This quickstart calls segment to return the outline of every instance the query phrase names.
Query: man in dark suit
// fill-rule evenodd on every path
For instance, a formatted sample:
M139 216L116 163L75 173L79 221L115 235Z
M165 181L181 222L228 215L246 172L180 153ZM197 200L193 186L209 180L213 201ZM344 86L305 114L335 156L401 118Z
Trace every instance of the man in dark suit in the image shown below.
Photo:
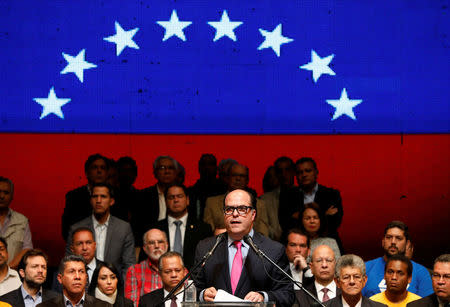
M101 261L113 263L120 271L124 279L128 268L135 263L134 240L130 225L126 222L110 215L110 208L114 203L114 197L112 189L108 184L101 183L94 184L92 189L91 204L93 211L92 215L71 226L69 236L67 240L66 250L66 254L71 254L72 234L75 229L82 227L87 227L92 230L95 236L96 250L96 258Z
M107 158L99 154L94 154L89 156L84 165L86 178L88 182L87 185L82 186L70 191L66 194L65 208L62 217L62 234L64 241L68 237L70 226L91 215L92 211L92 208L90 204L90 198L93 184L98 183L105 182L108 176L109 162Z
M338 295L334 298L326 302L324 306L335 307L349 306L353 307L359 304L362 307L381 307L386 305L373 301L363 296L361 292L367 280L364 261L358 256L349 254L343 256L337 261L336 268L335 279L337 286L341 289L342 293Z
M167 252L161 256L158 262L158 269L163 284L163 288L155 290L141 297L139 303L138 307L147 307L164 306L163 301L164 299L169 293L182 279L184 277L185 269L181 255L176 252ZM183 287L181 287L176 292L175 296L172 298L171 307L173 303L180 307L184 298Z
M22 280L22 286L0 297L0 301L6 302L15 307L25 307L25 301L29 304L37 304L57 296L57 293L42 288L42 285L46 282L47 272L48 257L43 251L36 249L26 251L19 264L19 274Z
M169 156L158 156L153 163L153 173L157 183L140 191L139 202L134 208L132 224L133 224L136 230L137 236L136 240L139 241L139 247L142 247L142 242L140 241L147 230L151 229L156 222L166 218L166 208L164 194L168 186L176 183L178 173L180 168L178 162L173 158Z
M311 158L306 157L299 159L296 163L296 174L298 186L290 189L284 190L280 194L280 202L279 215L280 223L284 233L291 228L296 227L301 223L301 217L298 215L302 212L304 204L314 202L318 204L320 208L320 214L326 218L325 223L327 224L328 236L335 238L342 252L342 245L337 230L342 221L343 213L342 199L338 190L334 189L318 184L317 180L319 171L316 162Z
M36 306L39 307L61 307L82 305L84 307L113 307L109 303L99 300L85 293L86 284L87 280L86 265L83 258L81 256L73 255L63 257L59 269L58 280L62 285L63 293Z
M415 301L408 303L407 307L450 307L450 254L443 254L435 259L433 269L432 282L434 293L430 295Z
M203 301L213 301L219 289L224 290L236 296L253 302L274 301L277 306L291 306L294 301L294 294L292 285L288 282L284 283L278 281L287 279L273 266L267 261L260 258L243 239L246 234L253 238L254 243L262 250L287 273L289 272L289 265L283 246L279 243L271 240L253 230L253 224L256 214L256 200L254 196L245 190L237 189L230 192L225 196L224 207L224 216L227 232L225 236L226 240L222 240L213 254L199 271L195 280L196 285L200 292L199 299ZM208 238L198 243L196 251L196 262L200 260L212 247L217 239Z
M197 220L194 215L188 214L189 199L186 188L184 185L175 184L167 188L165 195L167 210L167 218L164 219L158 222L155 227L165 232L167 237L169 240L169 250L178 252L183 256L185 265L187 269L190 269L194 262L194 251L199 241L213 235L210 226L202 221Z

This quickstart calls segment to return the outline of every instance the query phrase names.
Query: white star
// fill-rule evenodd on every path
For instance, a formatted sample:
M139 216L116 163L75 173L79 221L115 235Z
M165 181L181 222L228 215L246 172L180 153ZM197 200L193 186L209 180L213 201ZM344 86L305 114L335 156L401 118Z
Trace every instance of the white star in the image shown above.
M299 68L312 71L313 73L313 77L315 84L322 74L335 75L336 75L334 71L328 66L332 60L334 56L334 54L330 55L326 57L322 58L313 50L311 52L311 62L309 62L309 63L299 67Z
M338 118L342 115L346 115L353 119L353 120L357 120L353 112L353 108L361 103L362 101L361 99L355 100L350 100L347 95L347 93L345 87L342 91L341 96L339 100L326 100L328 104L329 104L336 108L335 112L333 116L332 120L334 120Z
M72 72L77 76L79 80L83 83L83 73L85 69L88 69L97 67L97 65L85 61L85 49L84 49L80 51L76 57L63 53L62 54L68 64L68 65L59 73L64 74Z
M126 46L127 47L133 48L135 49L139 49L139 46L133 41L133 37L139 29L140 28L136 28L131 30L125 31L117 21L115 21L115 26L116 34L111 36L107 37L104 38L105 41L111 42L116 44L116 55L119 56Z
M186 41L185 35L184 34L183 29L189 26L189 25L193 23L189 21L179 21L176 11L177 10L173 10L169 21L156 21L158 22L156 23L165 28L165 34L162 40L163 41L165 41L174 35L181 39L181 40Z
M50 90L47 98L33 98L33 100L42 106L43 106L43 109L41 115L39 119L41 119L52 113L61 118L61 119L65 119L61 109L62 106L71 101L71 99L67 98L58 98L55 93L54 88L53 86Z
M293 41L293 39L286 37L283 36L281 32L282 32L282 24L280 24L271 32L269 32L265 30L261 29L259 29L260 33L265 37L265 41L257 48L259 50L271 47L275 53L276 53L279 58L280 54L280 47L282 44L289 43Z
M218 22L212 22L214 21L207 22L208 24L216 29L216 33L214 38L213 40L214 42L218 40L224 36L228 37L234 41L236 41L236 37L234 31L234 29L244 23L239 21L231 22L229 18L226 10L224 10L220 21Z

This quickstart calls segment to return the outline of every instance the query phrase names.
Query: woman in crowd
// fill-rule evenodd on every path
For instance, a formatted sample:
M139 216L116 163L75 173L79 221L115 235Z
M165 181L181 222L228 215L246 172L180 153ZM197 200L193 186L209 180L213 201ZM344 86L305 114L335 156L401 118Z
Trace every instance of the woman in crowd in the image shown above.
M340 257L341 255L338 245L335 239L327 237L326 225L325 220L321 215L320 217L320 212L318 204L313 202L313 203L304 204L304 208L300 216L302 220L301 221L301 227L303 231L307 234L310 240L310 247L311 253L317 246L322 245L327 245L334 251L336 259Z
M105 301L111 304L115 307L133 307L133 302L123 296L123 284L120 279L120 275L118 271L112 264L108 263L100 263L97 267L93 274L92 278L92 282L89 287L90 295L94 296L98 299Z

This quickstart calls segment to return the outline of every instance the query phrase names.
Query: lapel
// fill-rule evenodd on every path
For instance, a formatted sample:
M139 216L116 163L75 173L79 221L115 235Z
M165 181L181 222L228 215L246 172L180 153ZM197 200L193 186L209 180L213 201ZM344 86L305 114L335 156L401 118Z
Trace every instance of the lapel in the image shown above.
M221 243L222 247L215 252L221 252L224 256L223 258L221 257L224 261L222 265L221 273L217 276L221 275L225 277L224 284L225 282L225 289L228 293L232 293L231 284L230 273L231 269L228 264L229 262L228 241L228 234L225 241Z
M17 307L25 307L24 300L21 289L21 287L20 287L16 290L15 291L16 296L15 298L15 302L14 306L16 307L16 303L17 305Z
M106 262L106 260L109 255L110 248L110 244L112 241L113 231L115 222L115 218L110 214L109 223L107 229L106 237L105 242L104 258Z
M185 231L183 245L183 254L185 255L190 252L191 252L191 247L189 243L193 241L193 237L195 233L196 229L196 224L194 221L193 215L192 214L188 214ZM195 249L195 245L193 248Z
M152 208L152 211L154 211L154 216L156 216L156 221L158 220L159 212L159 196L157 186L157 184L156 184L150 188L154 191L151 191L150 194L152 199L150 204L146 204L151 208L153 204L154 208Z
M248 286L251 284L249 278L251 274L252 270L254 270L257 266L256 264L258 260L258 255L255 254L251 247L249 247L248 253L244 264L242 270L238 284L235 291L235 295L239 296L240 293L243 298L249 291ZM253 240L258 247L260 247L260 242L259 238L256 234L256 232L254 232ZM231 286L231 281L230 284Z

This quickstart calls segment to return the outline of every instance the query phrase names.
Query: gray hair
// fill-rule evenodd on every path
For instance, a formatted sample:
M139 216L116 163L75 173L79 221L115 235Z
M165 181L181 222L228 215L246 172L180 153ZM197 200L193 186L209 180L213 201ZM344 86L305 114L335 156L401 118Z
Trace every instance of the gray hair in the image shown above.
M184 262L182 256L177 252L173 251L169 251L161 255L158 261L158 268L159 272L161 272L163 268L162 267L162 260L166 258L177 257L179 258L184 268Z
M176 171L178 172L179 168L179 163L175 159L170 156L166 155L167 156L158 156L155 160L153 164L153 169L155 173L157 168L157 167L161 160L163 159L167 159L172 161L174 165Z
M444 263L450 263L450 254L444 254L439 256L435 259L434 264L436 264L437 262Z
M339 278L341 269L348 267L356 268L360 270L363 276L367 275L366 274L366 269L365 264L362 258L356 255L352 254L346 254L348 255L344 255L339 258L336 264L335 275L336 278Z
M163 235L166 242L167 243L168 243L167 236L165 232L160 230L160 229L155 228L151 228L153 229L150 229L144 233L143 238L143 243L144 245L148 243L147 239L147 235L150 231L155 230L159 230Z

